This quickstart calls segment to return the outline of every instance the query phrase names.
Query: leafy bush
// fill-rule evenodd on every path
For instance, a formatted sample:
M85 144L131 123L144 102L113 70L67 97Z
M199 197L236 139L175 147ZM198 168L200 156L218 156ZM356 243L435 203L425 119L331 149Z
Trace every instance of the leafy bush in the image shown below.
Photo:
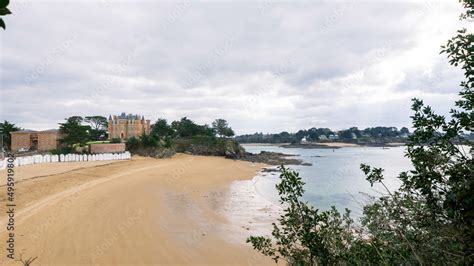
M178 121L174 121L171 123L171 127L178 137L191 137L201 135L211 136L215 136L215 134L214 130L207 125L199 125L195 123L191 120L186 117L183 117L182 119Z
M126 149L130 151L133 151L137 149L141 145L140 140L135 137L131 137L126 140Z
M53 155L57 155L64 154L72 153L73 152L73 148L69 147L60 147L60 148L49 150L49 153Z
M139 139L142 146L145 147L158 147L159 145L158 139L154 136L149 135L145 134L142 134Z
M110 143L121 143L122 142L120 138L112 138L110 141Z
M363 262L378 262L375 250L371 244L363 239L363 235L354 225L347 208L343 215L334 207L326 211L320 211L302 200L304 192L304 183L298 173L280 165L280 182L276 187L280 198L280 202L285 208L277 223L273 223L272 238L260 236L252 236L247 239L247 243L251 243L253 248L272 258L276 262L284 260L291 265L332 265L342 263L356 264Z
M163 146L166 148L172 148L174 144L173 138L169 136L167 136L163 138Z

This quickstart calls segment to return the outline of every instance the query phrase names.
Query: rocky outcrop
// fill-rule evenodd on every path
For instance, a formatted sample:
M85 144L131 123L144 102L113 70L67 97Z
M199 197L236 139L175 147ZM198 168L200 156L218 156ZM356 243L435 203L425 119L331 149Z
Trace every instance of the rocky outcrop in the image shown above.
M245 150L237 141L233 140L230 140L225 143L224 152L224 156L227 158L233 159L237 159L241 158L245 156Z
M311 165L310 163L306 163L299 159L293 158L290 157L295 157L296 155L287 154L274 152L269 152L263 151L258 154L248 153L246 153L241 159L240 157L241 160L253 162L258 163L263 163L271 165Z
M243 157L245 153L245 149L236 141L232 139L206 138L195 138L193 139L181 139L177 141L176 146L176 151L196 155L221 156L232 159L238 159Z
M171 148L155 147L141 147L143 148L138 148L132 151L132 153L137 155L149 157L158 158L169 158L176 154L175 150Z

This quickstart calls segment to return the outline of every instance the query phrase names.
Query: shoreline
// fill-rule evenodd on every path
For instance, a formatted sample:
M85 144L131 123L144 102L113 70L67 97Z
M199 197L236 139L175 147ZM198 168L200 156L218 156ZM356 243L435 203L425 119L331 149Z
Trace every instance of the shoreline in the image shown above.
M17 197L16 230L18 234L16 241L16 256L26 258L38 256L37 264L63 264L78 263L91 264L142 263L155 264L160 263L187 264L191 263L212 264L232 263L247 264L273 264L272 260L256 252L240 238L247 234L258 234L267 223L262 220L267 213L260 210L266 206L251 196L253 192L235 186L251 183L253 179L265 165L214 157L179 154L169 159L155 159L134 156L131 161L123 161L107 165L83 168L61 173L55 173L39 178L25 179L17 184ZM38 175L50 171L51 164L35 165ZM247 195L245 204L256 206L253 210L242 206L242 195ZM5 190L0 190L3 209L5 200ZM2 232L2 251L5 247L6 235ZM6 216L2 209L0 219L4 224ZM1 264L12 263L1 258ZM239 225L250 222L248 227Z
M222 227L227 233L227 235L232 236L230 239L236 243L245 243L246 239L251 235L258 236L263 235L270 236L273 228L271 224L276 221L282 208L260 193L258 191L255 185L259 178L266 174L260 171L256 176L249 180L240 180L232 182L229 188L229 192L226 201L223 205L223 214L227 217L230 222ZM234 234L243 229L244 233Z

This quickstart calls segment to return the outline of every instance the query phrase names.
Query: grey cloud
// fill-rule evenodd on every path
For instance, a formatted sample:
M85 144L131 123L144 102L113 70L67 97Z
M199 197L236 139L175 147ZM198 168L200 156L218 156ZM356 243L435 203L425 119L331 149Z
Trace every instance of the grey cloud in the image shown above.
M1 89L0 120L9 119L23 127L38 128L51 128L68 115L112 114L124 111L143 114L152 119L164 117L170 120L185 116L207 124L217 117L226 117L238 133L278 131L314 126L341 128L353 125L368 126L390 122L398 126L407 126L409 122L409 98L418 95L429 97L443 113L451 103L440 99L453 98L461 76L438 55L439 49L429 46L431 58L428 72L425 66L415 65L417 58L405 58L407 67L396 60L417 49L440 31L444 34L459 27L457 20L460 9L457 3L443 2L432 4L405 2L375 2L369 1L277 3L217 3L175 2L158 3L144 2L95 3L57 2L44 6L35 2L27 6L12 3L13 15L7 19L8 31L2 32ZM378 98L377 90L388 99ZM405 104L403 111L399 104Z

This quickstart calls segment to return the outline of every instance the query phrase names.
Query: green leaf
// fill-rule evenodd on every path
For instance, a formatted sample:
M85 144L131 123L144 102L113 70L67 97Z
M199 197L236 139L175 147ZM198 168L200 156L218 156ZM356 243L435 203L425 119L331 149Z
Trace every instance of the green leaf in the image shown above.
M0 27L4 29L5 31L6 27L6 26L3 20L3 19L0 18Z
M9 9L5 7L6 8L0 8L0 15L3 15L1 16L12 14L10 10Z
M9 0L0 0L0 8L4 8L8 6L9 2Z

